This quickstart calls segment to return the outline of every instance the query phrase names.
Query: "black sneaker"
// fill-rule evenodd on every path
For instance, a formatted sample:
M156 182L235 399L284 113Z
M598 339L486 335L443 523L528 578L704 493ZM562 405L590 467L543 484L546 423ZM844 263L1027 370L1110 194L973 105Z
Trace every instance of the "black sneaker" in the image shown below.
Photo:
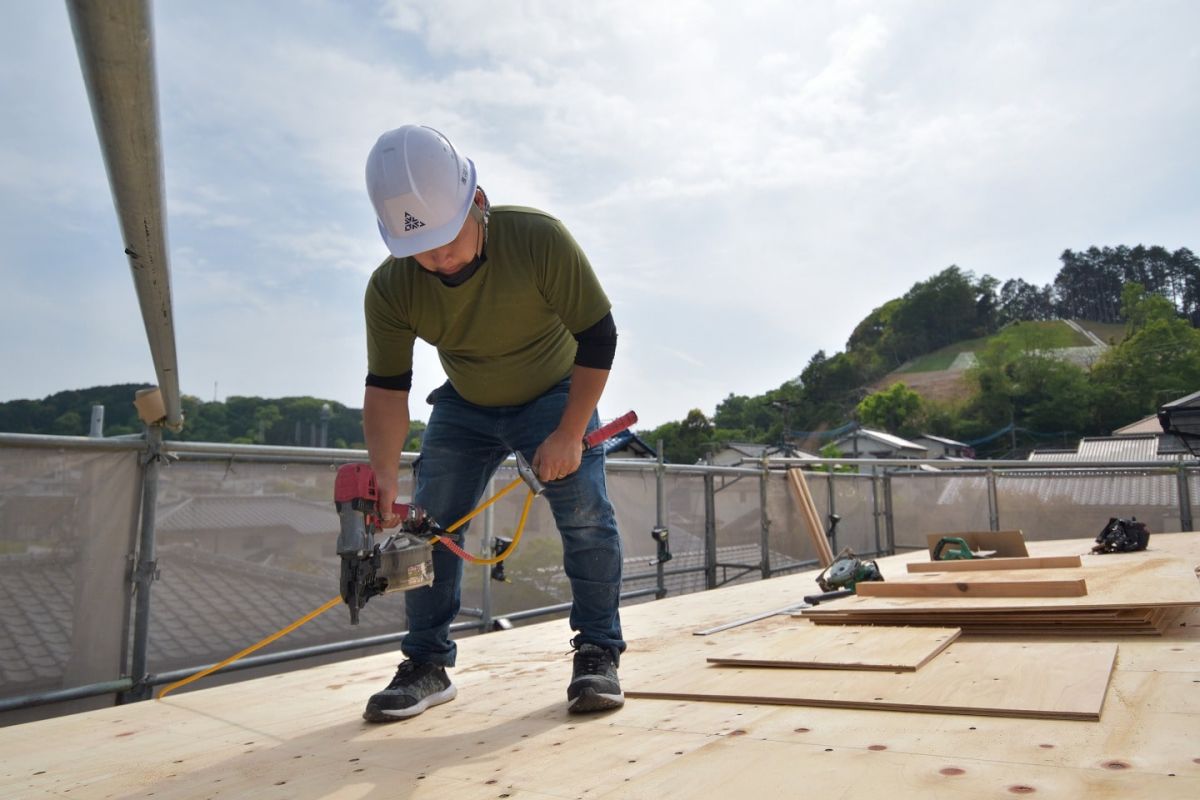
M606 710L621 707L624 702L624 696L619 684L614 655L609 649L583 642L578 648L573 659L573 676L568 688L568 711L572 713L582 713Z
M369 699L363 718L370 722L388 722L407 718L417 715L432 706L450 701L456 696L456 688L451 682L444 668L430 663L420 663L405 659L399 666L394 677L385 689L375 694Z

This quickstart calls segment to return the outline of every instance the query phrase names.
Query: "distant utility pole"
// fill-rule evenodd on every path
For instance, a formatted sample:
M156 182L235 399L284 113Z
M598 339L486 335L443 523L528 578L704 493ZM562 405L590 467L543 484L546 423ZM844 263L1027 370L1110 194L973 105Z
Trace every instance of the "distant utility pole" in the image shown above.
M788 446L789 422L790 409L795 405L794 401L786 400L771 401L771 406L782 411L782 426L780 440L780 450L785 452Z

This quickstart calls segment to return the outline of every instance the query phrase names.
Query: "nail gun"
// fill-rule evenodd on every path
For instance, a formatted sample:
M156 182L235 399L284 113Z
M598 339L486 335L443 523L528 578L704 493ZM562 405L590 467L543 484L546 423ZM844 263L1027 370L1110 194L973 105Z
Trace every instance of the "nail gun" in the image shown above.
M336 550L341 559L340 593L350 610L351 624L358 624L358 612L373 596L431 585L433 581L432 546L437 541L466 561L487 565L499 563L511 553L519 539L531 501L546 489L521 452L514 452L518 477L489 500L447 528L442 528L426 510L414 504L394 503L392 514L400 519L398 530L380 543L375 543L375 535L383 529L378 507L379 494L374 472L368 464L350 463L339 468L335 481L335 506L340 518L340 529ZM472 556L446 537L482 510L522 483L530 490L516 534L504 552L491 559ZM631 411L583 437L583 449L594 447L637 421L637 414Z
M384 530L378 508L378 491L375 475L369 464L351 463L339 468L335 481L335 506L341 522L336 551L341 558L340 595L350 609L351 624L358 624L358 612L373 596L432 585L433 580L432 545L439 541L458 556L476 563L491 563L471 556L445 537L474 515L508 491L523 483L530 489L530 500L544 491L544 486L524 457L519 452L515 454L518 478L473 512L445 529L425 510L416 504L393 503L393 515L399 519L399 528L378 544L374 536ZM516 538L501 557L506 557L515 543Z
M378 493L374 472L368 464L352 463L340 466L335 481L335 506L341 522L336 551L341 558L340 593L350 610L351 624L358 624L358 612L372 596L430 585L433 580L432 549L429 539L442 529L422 507L413 504L395 503L392 511L401 520L399 529L380 543L375 543L375 536L383 528L377 505Z

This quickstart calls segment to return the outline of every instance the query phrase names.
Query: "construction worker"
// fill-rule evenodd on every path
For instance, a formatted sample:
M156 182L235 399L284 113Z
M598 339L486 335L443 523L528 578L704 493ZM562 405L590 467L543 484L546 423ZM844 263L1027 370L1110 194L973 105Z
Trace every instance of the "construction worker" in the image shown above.
M417 337L435 346L449 380L427 398L432 407L415 468L414 502L444 524L458 520L478 504L493 472L508 455L519 450L541 479L563 543L564 567L572 588L573 672L567 691L570 712L599 711L624 704L616 669L624 647L618 609L623 559L619 535L606 491L603 452L599 447L583 450L582 438L600 425L596 409L612 365L617 335L608 300L584 253L560 221L538 209L510 206L491 208L471 160L461 155L446 137L430 127L407 125L383 134L369 154L365 178L382 237L391 254L370 278L365 298L368 362L363 418L366 443L379 486L379 505L387 514L397 496L398 466L409 429L413 345ZM370 698L363 718L374 723L407 718L455 697L456 690L445 670L455 665L456 649L448 630L459 610L464 561L440 545L434 548L434 584L405 593L408 632L400 647L406 658L387 687ZM461 545L465 525L453 537Z

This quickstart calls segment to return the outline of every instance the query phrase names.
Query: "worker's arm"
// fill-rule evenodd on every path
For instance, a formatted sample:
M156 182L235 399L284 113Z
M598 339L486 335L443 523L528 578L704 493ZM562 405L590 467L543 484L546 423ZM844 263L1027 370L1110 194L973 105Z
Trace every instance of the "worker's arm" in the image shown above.
M375 386L366 386L363 410L363 427L370 463L376 477L379 496L379 506L384 526L393 524L392 507L397 498L398 488L399 463L410 425L408 401L409 391L385 389Z
M597 406L608 379L609 370L586 367L577 364L573 367L567 402L558 427L539 447L533 457L531 465L541 480L548 481L569 475L579 468L583 454L582 443L589 421Z

